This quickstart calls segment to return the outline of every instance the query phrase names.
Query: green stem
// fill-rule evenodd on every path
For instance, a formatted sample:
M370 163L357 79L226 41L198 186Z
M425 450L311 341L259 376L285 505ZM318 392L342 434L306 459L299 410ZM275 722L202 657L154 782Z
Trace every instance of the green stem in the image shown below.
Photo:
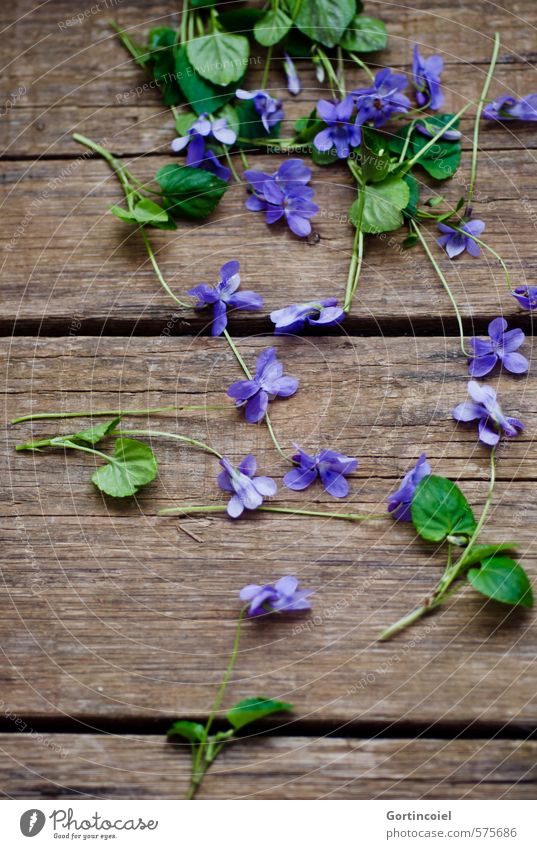
M49 447L64 447L98 456L104 459L108 462L113 462L113 458L106 454L96 449L91 448L72 442L67 438L59 442L57 442Z
M478 149L480 122L481 116L488 93L501 45L499 32L496 32L494 38L494 45L490 63L478 103L476 113L474 126L472 150L471 173L467 201L468 205L471 203L477 175Z
M184 411L209 410L217 410L228 409L227 406L192 405L178 406L169 406L132 410L97 410L63 413L40 413L30 414L13 419L10 424L16 424L29 421L40 420L68 419L79 418L88 418L109 416L116 417L149 415L163 412Z
M459 329L460 341L460 346L463 354L467 357L471 357L474 355L465 349L464 342L464 330L462 318L456 301L448 283L443 273L430 250L429 246L423 236L420 228L415 221L409 222L417 235L449 298L454 309L456 316Z
M248 380L252 380L252 375L233 340L226 328L224 331L224 335L234 355ZM266 424L275 447L279 454L284 460L289 461L290 459L283 450L276 436L268 413L266 413L265 418Z
M410 142L413 130L416 122L420 119L416 118L410 122L403 147L398 161L399 164L403 162L406 156Z
M268 47L264 68L260 88L265 89L267 84L271 61L272 57L273 47L272 45Z
M227 146L228 145L224 145L224 154L235 181L240 184L242 181L237 172L233 164L231 156Z
M360 171L355 165L349 158L348 163L348 167L358 183L357 189L359 193L359 201L358 214L350 264L347 279L343 309L348 314L352 305L353 298L358 286L361 270L363 257L364 239L363 231L361 229L361 224L365 202L365 192Z
M183 44L187 41L187 30L188 10L188 0L183 0L183 7L180 28L180 43Z
M345 91L330 60L323 50L317 44L315 48L321 62L326 71L331 87L333 96L335 96L334 85L342 98L345 96Z
M476 527L467 544L460 558L452 565L452 551L451 544L449 544L447 566L433 593L426 603L415 609L382 632L378 638L381 642L388 639L406 628L422 616L431 612L442 604L455 590L452 586L465 570L468 559L483 527L487 518L492 502L496 474L495 467L494 448L491 448L490 457L490 479L485 503Z
M353 53L349 53L350 58L361 68L365 71L371 81L374 81L375 76L367 64L361 60L358 56Z
M230 657L223 677L212 706L211 711L209 716L193 762L192 771L192 776L189 789L186 798L193 799L200 788L203 778L210 764L206 761L205 756L206 745L210 730L215 717L223 698L232 675L237 658L240 641L242 623L247 609L247 605L241 609L238 617L234 640Z
M351 521L381 520L389 518L389 514L385 513L381 514L359 514L318 511L277 507L259 506L256 511L268 512L270 513L329 518ZM158 515L182 515L186 516L197 513L222 513L227 511L227 505L194 505L190 506L164 508L159 511Z
M112 431L109 436L138 436L161 437L174 439L192 445L211 454L222 460L222 456L217 450L205 443L190 437L187 437L182 435L164 431L148 429L122 429Z
M243 167L245 170L249 169L249 164L246 156L243 150L239 148L239 153Z
M346 97L346 88L345 81L344 66L343 55L341 46L338 45L337 50L337 74L340 86L342 97Z
M502 268L509 291L513 288L509 272L505 262L501 256L490 246L485 242L476 236L472 235L471 238L481 247L488 251L498 261ZM467 233L456 225L450 222L449 225L453 229L460 233L462 233L468 237Z
M82 144L103 158L107 162L118 178L124 191L127 201L132 191L126 174L126 170L121 162L114 157L108 150L92 140L78 133L74 133L72 137L74 141Z
M180 306L189 309L190 305L179 299L173 292L167 283L162 273L158 264L146 232L144 226L140 226L140 232L149 258L156 275L161 285L169 296Z
M456 122L472 105L472 103L468 103L463 107L444 125L440 129L411 159L407 161L402 169L398 169L398 173L407 173L423 156L443 135L446 131L452 127Z

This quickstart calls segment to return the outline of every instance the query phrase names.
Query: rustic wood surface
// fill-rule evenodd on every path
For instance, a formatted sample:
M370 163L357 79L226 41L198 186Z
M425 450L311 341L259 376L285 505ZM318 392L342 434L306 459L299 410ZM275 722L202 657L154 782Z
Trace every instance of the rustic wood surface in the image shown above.
M228 655L237 609L236 589L254 578L264 581L292 571L317 591L312 614L275 623L248 623L227 701L263 692L295 702L295 715L259 726L267 733L229 748L203 787L206 798L535 798L536 778L536 705L534 616L485 602L471 590L458 593L442 611L388 644L375 643L378 632L430 592L443 566L433 547L415 541L412 530L384 520L361 524L261 514L233 523L224 517L158 518L157 509L176 503L219 503L216 459L161 438L153 443L160 462L159 478L128 504L102 498L90 482L92 459L50 451L37 455L14 453L16 443L50 433L75 431L71 422L6 425L0 460L5 485L0 508L3 566L0 590L0 748L0 793L13 798L179 798L187 782L188 756L183 747L166 744L163 733L172 718L206 716ZM284 470L265 428L246 425L225 396L225 388L241 374L225 342L208 338L205 315L179 309L160 291L138 235L106 212L122 196L113 174L70 139L75 130L105 143L146 180L166 161L173 128L172 117L106 26L111 13L136 37L154 25L179 25L176 4L130 0L67 25L88 4L70 0L17 0L0 8L3 53L0 182L2 267L1 355L6 367L4 421L28 412L205 403L229 406L227 411L168 414L128 423L185 433L210 442L236 460L251 450L280 487L273 504L343 511L346 507L313 488L300 496L281 487ZM286 450L296 441L311 449L328 443L360 458L346 509L376 513L422 449L437 472L459 480L477 510L484 502L488 476L487 453L476 444L475 432L451 421L451 408L465 397L467 378L450 303L419 249L401 253L401 233L368 241L361 287L344 335L275 341L288 370L301 379L297 397L270 406L276 430ZM183 222L176 233L150 233L163 271L178 295L200 280L214 280L220 265L234 255L241 260L244 282L264 295L266 310L235 315L230 324L248 364L270 343L268 311L288 302L343 291L353 236L345 215L353 195L344 168L313 169L320 214L314 219L316 235L303 243L244 210L244 187L233 184L212 218L200 225ZM502 53L491 93L536 91L533 0L456 5L450 0L423 0L404 7L370 1L367 11L387 20L391 46L374 60L408 71L412 42L444 55L447 107L454 109L479 96L495 28L502 32ZM536 125L484 126L474 213L486 219L488 240L506 259L516 284L535 284ZM501 375L496 382L505 409L528 423L524 434L498 451L498 486L486 540L517 539L524 565L535 581L537 383L531 374L519 379ZM437 254L459 300L470 333L501 313L530 332L523 352L532 357L533 325L508 295L501 270L489 254L452 263ZM288 125L312 108L321 91L311 75L304 74L304 93L291 102L276 71L271 88L286 98ZM465 191L472 123L463 120L463 167L452 182L422 190L456 200ZM255 156L254 167L267 167L267 157Z
M264 736L251 738L229 746L206 779L199 798L222 799L510 799L533 799L535 793L537 744L507 740L381 739L360 740L333 737L317 738ZM188 755L180 745L172 745L156 735L132 736L76 734L41 735L34 740L28 735L0 734L0 785L3 795L18 798L58 798L72 801L78 798L129 799L177 798L186 790L188 782Z

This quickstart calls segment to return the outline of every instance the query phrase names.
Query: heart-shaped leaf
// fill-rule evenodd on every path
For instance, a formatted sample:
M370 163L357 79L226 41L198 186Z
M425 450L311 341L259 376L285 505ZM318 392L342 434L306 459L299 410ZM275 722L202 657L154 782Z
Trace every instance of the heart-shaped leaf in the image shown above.
M448 537L467 539L471 536L476 527L476 522L471 508L465 496L456 484L444 477L429 475L421 480L417 487L413 497L411 507L412 519L415 529L422 538L434 542L442 542Z
M533 594L531 585L525 570L511 558L505 557L494 557L483 560L481 568L473 568L468 571L468 580L475 589L483 595L496 601L511 605L518 605L529 607L533 607Z
M248 65L249 53L249 43L247 38L241 35L222 32L215 32L192 39L187 44L186 49L189 61L200 76L219 86L226 86L241 79Z
M92 476L92 481L102 492L113 497L125 497L133 495L142 487L154 479L158 471L156 458L151 449L146 443L129 438L121 437L116 440L114 448L114 454L105 465L97 469Z
M385 24L381 20L360 15L358 15L353 18L349 27L344 34L340 43L342 47L350 52L371 52L381 50L386 47L388 39Z
M362 210L360 197L353 203L349 211L349 218L354 225L365 233L377 234L398 229L403 223L403 217L402 210L407 206L410 194L408 185L401 177L392 176L380 182L366 185L364 189L365 197Z
M295 22L298 29L314 41L318 42L328 47L332 47L339 43L356 12L356 0L308 0L308 2L302 2Z

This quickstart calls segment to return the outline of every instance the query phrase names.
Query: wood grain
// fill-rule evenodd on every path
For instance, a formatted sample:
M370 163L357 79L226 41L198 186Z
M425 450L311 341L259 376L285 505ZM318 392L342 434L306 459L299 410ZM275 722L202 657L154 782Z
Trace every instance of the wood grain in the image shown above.
M0 239L5 252L3 327L33 321L32 331L41 325L66 335L76 334L80 326L122 328L126 332L161 332L175 312L172 300L160 289L139 234L106 211L111 204L122 202L119 185L104 163L82 159L69 162L5 163L0 199L6 215ZM150 237L167 282L180 295L200 280L217 281L219 267L232 256L241 260L243 286L257 290L265 299L265 307L259 314L242 311L233 316L233 328L269 329L268 312L286 304L316 297L343 296L354 234L346 215L355 195L343 165L315 169L313 180L320 211L313 221L316 235L300 241L282 224L268 228L262 217L244 209L245 188L233 183L214 214L203 223L182 222L175 233L151 232ZM406 230L366 238L365 261L352 315L346 325L351 333L366 327L375 334L397 323L406 330L425 325L440 333L456 329L452 305L421 247L402 252L401 246ZM507 260L515 286L535 283L535 228L537 201L535 158L532 150L482 156L474 214L486 220L486 239ZM464 315L485 326L498 313L519 320L520 308L508 291L500 266L489 253L451 261L434 243L437 229L428 229L428 238ZM206 313L180 310L167 333L208 332ZM440 189L423 188L423 200L439 191L454 202L466 191L463 182L469 161L467 156L461 174ZM139 177L150 179L162 162L151 156L134 162ZM272 169L276 158L259 157L259 167Z
M442 612L388 645L374 642L379 631L429 593L442 568L433 547L415 541L410 528L383 521L361 524L258 514L232 524L223 516L184 521L202 543L183 533L180 520L155 516L159 507L176 503L223 503L213 482L219 465L213 458L161 440L154 442L160 461L160 478L129 504L100 498L90 483L91 460L49 452L29 456L12 451L15 442L57 431L44 422L8 429L5 454L7 490L2 532L5 564L0 631L5 660L2 671L10 708L19 713L92 717L203 715L225 664L237 610L237 591L243 584L293 572L316 591L314 614L299 621L248 623L230 698L246 697L254 690L295 701L299 719L343 721L533 722L535 715L535 641L532 615L485 604L473 591L460 592ZM465 367L452 359L454 344L441 339L335 339L277 340L281 358L302 383L296 398L272 404L274 425L285 448L296 440L309 449L328 444L360 457L360 468L352 478L351 510L366 512L384 511L384 499L421 450L426 450L435 470L460 479L477 511L484 501L488 471L486 450L477 447L474 432L451 422L451 407L465 396ZM224 388L240 374L222 340L162 339L72 339L66 351L65 340L17 340L8 356L8 417L28 411L225 401ZM533 425L537 401L532 380L519 382L503 377L499 387L506 409L529 422L526 433L499 451L497 492L492 519L483 539L520 541L523 565L536 577ZM275 453L265 428L246 425L234 411L154 419L161 429L183 432L214 444L236 460L253 450L263 473L273 474L281 486L275 504L344 510L317 487L300 496L281 487L285 466ZM249 363L272 339L240 341L243 354ZM72 424L61 423L56 430L72 433Z
M496 740L456 740L358 739L256 736L228 746L206 778L199 798L215 799L534 799L537 780L537 744L533 742ZM189 755L184 746L172 745L157 735L134 736L53 734L34 739L28 734L1 734L0 794L11 798L98 799L178 799L184 794L188 783Z

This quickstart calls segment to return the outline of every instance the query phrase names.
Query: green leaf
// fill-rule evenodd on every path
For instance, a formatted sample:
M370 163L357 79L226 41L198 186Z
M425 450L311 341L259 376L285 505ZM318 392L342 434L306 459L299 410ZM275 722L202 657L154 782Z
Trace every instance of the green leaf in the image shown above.
M254 35L259 44L268 47L276 44L283 39L290 29L293 23L290 17L280 8L276 8L268 11L264 17L255 24L254 29Z
M371 52L381 50L386 47L388 38L385 25L383 21L365 16L358 15L353 18L349 27L344 34L340 43L343 48L350 52Z
M350 206L349 215L351 222L365 233L377 234L398 229L403 224L403 217L402 210L407 206L410 194L408 185L401 177L392 176L379 183L366 185L364 189L365 195L362 217L360 222L360 197Z
M135 494L140 488L153 480L157 474L157 462L152 450L146 443L137 440L121 437L116 440L114 448L114 454L105 465L96 470L92 477L93 483L103 492L113 497L126 497Z
M188 42L186 47L188 58L194 68L200 76L219 86L228 86L231 82L236 82L243 77L248 64L249 54L249 43L246 37L229 33L215 32L214 33L197 37Z
M179 136L186 136L189 130L197 119L198 116L193 111L188 111L179 113L175 119L175 127Z
M223 106L217 113L216 118L225 118L230 129L232 129L235 133L239 134L240 126L240 119L236 108L228 103Z
M247 34L253 31L255 25L265 14L263 10L258 8L250 8L246 7L220 12L218 20L221 26L226 30L230 32Z
M237 730L266 716L279 712L289 712L293 710L292 704L262 697L250 698L240 701L227 712L226 716L233 728Z
M315 164L321 166L326 166L331 165L337 162L341 162L336 155L335 147L328 151L320 151L313 145L311 145L309 152L310 157Z
M465 566L469 567L486 559L505 551L511 551L515 550L519 547L517 543L511 542L494 544L473 545L468 553L463 554Z
M82 442L91 445L96 445L118 426L121 420L121 417L117 417L108 422L102 422L91 428L77 433L69 437L65 437L73 441Z
M421 165L434 179L443 180L452 176L457 170L460 163L461 153L461 145L459 140L449 141L440 139L427 149L415 164ZM411 136L407 151L407 159L411 159L422 151L431 140L415 129L409 124L399 130L391 136L388 143L391 151L398 154L402 152L407 137L410 131ZM451 114L427 116L426 122L433 134L448 123L454 115ZM460 121L456 121L452 128L457 128Z
M519 605L527 607L533 607L533 593L529 579L524 569L512 559L507 557L493 557L483 561L481 569L470 569L468 573L468 580L474 588L483 595L496 601L512 605Z
M442 542L448 537L470 538L476 527L476 522L471 508L465 496L456 484L444 477L429 475L421 480L417 487L413 497L411 506L412 520L416 530L421 537L431 542Z
M205 112L212 113L217 111L228 101L234 97L237 86L236 82L224 88L215 86L203 78L197 73L189 62L185 47L183 46L176 49L175 54L175 72L179 86L190 105L198 116Z
M218 0L189 0L189 4L190 8L201 8L205 7L207 8L215 5Z
M153 77L158 84L162 92L162 98L165 105L178 105L182 102L181 91L176 78L175 69L175 51L178 40L178 33L173 29L166 27L161 27L150 30L148 37L148 62Z
M169 164L160 168L154 178L160 186L169 210L173 215L183 215L190 218L199 219L207 217L215 208L228 187L227 183L212 173L198 168Z
M356 13L356 5L355 0L308 0L308 2L302 2L295 22L298 29L313 40L329 47L337 46Z
M295 141L298 143L304 143L312 141L317 133L326 126L324 122L318 118L316 109L313 109L309 116L305 116L297 119L295 123Z
M386 139L372 128L364 126L362 130L361 159L361 166L362 174L366 182L382 182L386 177L390 167L390 155Z
M193 722L181 720L174 722L170 729L168 729L167 734L168 737L180 736L192 744L203 741L205 730L203 725Z
M139 224L151 226L161 229L176 229L177 226L167 211L150 200L143 198L136 205L132 211L124 209L116 205L110 206L109 211L121 220L133 224Z

